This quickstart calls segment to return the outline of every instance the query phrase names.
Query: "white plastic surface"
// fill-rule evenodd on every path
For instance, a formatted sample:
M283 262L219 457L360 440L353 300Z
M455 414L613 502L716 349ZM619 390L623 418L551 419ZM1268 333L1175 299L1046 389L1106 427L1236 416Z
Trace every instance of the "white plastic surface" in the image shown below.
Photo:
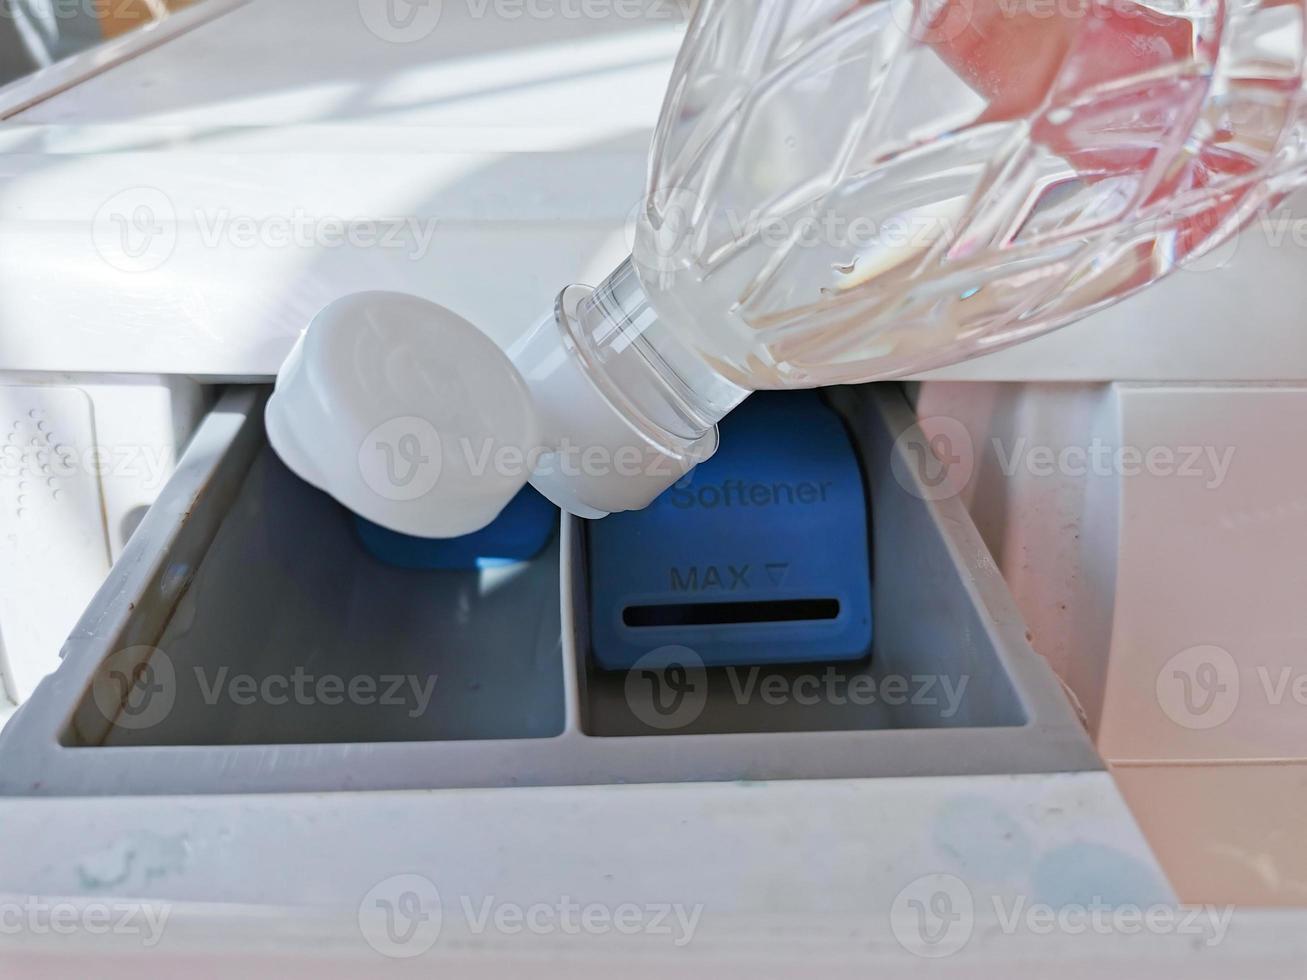
M1164 761L1291 761L1307 772L1307 747L1302 726L1307 713L1307 669L1303 655L1307 613L1301 598L1307 591L1307 499L1307 460L1294 450L1307 442L1307 386L1288 385L1273 387L1119 387L1121 442L1133 446L1189 447L1191 477L1148 473L1120 480L1120 545L1116 570L1113 645L1098 741L1101 752L1121 765Z
M1301 811L1307 765L1301 726L1307 707L1307 676L1302 657L1307 507L1301 490L1307 471L1295 447L1307 440L1307 390L1301 385L974 385L930 383L921 386L916 405L924 427L961 467L952 475L1031 629L1031 641L1077 694L1097 743L1184 900L1302 905L1307 899L1307 848L1291 817Z
M444 3L436 26L421 20L403 44L371 33L356 0L282 0L245 6L13 116L0 136L7 175L0 202L0 368L127 370L272 377L308 320L332 298L366 288L412 292L448 305L506 345L535 321L566 282L598 282L631 248L627 222L642 196L649 138L680 36L680 4L652 1L641 18L625 3L597 4L595 16L566 16L584 5L538 4L539 15L508 16L496 5ZM1270 379L1307 376L1307 339L1295 313L1307 300L1300 235L1292 209L1272 232L1256 227L1197 272L1182 273L1118 307L1016 348L933 373L930 377L1009 379ZM113 235L136 214L158 218L143 268L124 259ZM363 232L347 241L344 222ZM390 248L376 244L393 229Z
M204 405L200 386L186 380L144 377L0 375L0 719L12 705L23 702L41 678L57 666L61 646L140 519L167 480Z
M0 87L0 118L5 118L56 93L80 83L113 66L134 57L250 0L208 0L171 12L158 4L150 4L150 15L158 17L137 28L70 54L69 49L86 42L91 31L98 37L102 30L94 19L103 9L90 4L66 5L57 0L7 0L4 25L0 25L0 37L8 30L23 36L19 46L28 49L16 55L17 64L5 64L4 69L23 68L23 74L5 74L13 79ZM41 26L50 38L58 38L71 24L74 37L66 44L53 44L48 52L39 30L30 33L26 21L44 21ZM114 13L130 16L145 8L121 5ZM14 57L13 48L0 43L6 57Z
M677 3L652 2L647 16L623 2L603 16L501 16L497 5L442 4L438 25L404 43L370 31L356 0L293 0L245 6L16 116L0 135L6 174L0 201L0 366L87 367L271 378L311 317L332 299L359 290L391 289L423 295L453 309L502 342L533 325L564 284L589 277L627 253L622 222L640 197L652 124L680 38Z
M421 877L425 894L439 896L439 926L387 948L403 956L468 957L480 970L454 970L458 976L521 976L523 956L565 958L607 950L634 958L626 964L681 972L697 960L727 962L765 951L787 965L781 976L801 975L838 948L856 956L898 959L916 974L931 962L910 951L918 920L904 916L909 898L930 898L933 876L944 875L964 917L950 939L948 965L965 973L972 956L1021 959L1021 951L1054 946L1059 934L1036 935L1021 913L1026 907L1103 900L1141 909L1173 901L1107 773L996 777L794 781L281 796L80 800L0 800L0 894L78 896L100 901L135 900L180 907L157 952L197 952L180 906L201 903L214 917L231 914L223 954L241 949L273 919L285 927L307 909L333 922L330 939L287 926L281 941L293 949L361 959L378 971L396 965L373 945L385 936L366 916L366 901L397 897ZM484 909L541 907L543 915L567 902L604 908L667 906L666 930L564 929L555 916L536 929L481 919ZM1111 950L1193 956L1194 936L1077 936ZM1005 933L995 917L1015 909L1022 925ZM692 935L678 925L673 908L695 917ZM1202 946L1200 959L1229 953L1219 944ZM611 976L574 966L569 976Z
M1032 643L1077 691L1105 758L1117 765L1259 761L1307 762L1299 725L1307 708L1307 675L1302 668L1301 639L1307 628L1300 596L1307 588L1307 505L1299 488L1307 481L1307 467L1292 448L1307 440L1307 389L1300 385L1204 385L1014 386L923 384L915 404L924 428L960 461L954 479L1032 629Z
M98 471L84 464L97 447L90 398L76 387L0 386L0 424L3 428L3 477L0 481L0 625L2 662L0 672L8 699L20 704L57 662L55 655L63 637L53 634L61 628L66 635L110 567L110 553Z

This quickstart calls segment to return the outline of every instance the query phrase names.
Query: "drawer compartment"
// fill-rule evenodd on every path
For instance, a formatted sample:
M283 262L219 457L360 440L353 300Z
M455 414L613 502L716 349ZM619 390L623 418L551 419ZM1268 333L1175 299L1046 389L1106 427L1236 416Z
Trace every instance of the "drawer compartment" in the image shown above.
M898 385L874 385L830 392L858 448L871 501L874 645L865 663L698 670L685 674L598 671L589 650L583 522L564 516L552 546L532 562L472 572L416 572L384 566L365 553L343 508L290 475L269 450L261 428L262 388L232 388L206 419L173 478L68 641L63 662L12 720L0 742L0 792L8 795L167 794L1044 772L1095 769L1101 765L1050 668L1030 648L1011 598L960 501L933 500L916 467L925 446Z

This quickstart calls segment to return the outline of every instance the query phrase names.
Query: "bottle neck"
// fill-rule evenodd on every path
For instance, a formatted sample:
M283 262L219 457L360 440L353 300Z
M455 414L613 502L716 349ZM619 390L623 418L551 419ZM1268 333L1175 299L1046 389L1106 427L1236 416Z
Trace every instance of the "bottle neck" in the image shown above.
M749 392L726 380L659 318L628 259L596 289L573 284L559 294L554 310L510 348L507 354L531 393L538 444L530 483L561 508L586 518L645 507L689 470L715 453L718 440L716 422L745 398Z
M659 430L677 441L700 439L714 428L717 422L746 398L750 392L723 377L658 314L629 256L593 291L571 286L560 296L557 313L560 325L568 334L593 381L610 401L655 438Z

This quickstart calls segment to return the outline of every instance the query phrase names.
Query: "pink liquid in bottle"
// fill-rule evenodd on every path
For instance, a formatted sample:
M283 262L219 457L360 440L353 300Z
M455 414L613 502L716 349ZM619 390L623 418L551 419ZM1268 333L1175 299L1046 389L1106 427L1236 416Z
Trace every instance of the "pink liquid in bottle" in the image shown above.
M1193 140L1191 132L1209 93L1211 67L1218 58L1226 21L1223 1L1205 10L1193 5L1184 17L1128 0L1070 0L1054 4L1038 0L949 0L929 22L938 35L929 42L944 61L990 104L985 118L995 121L1033 115L1032 139L1066 160L1086 183L1130 176L1151 185L1142 200L1145 207L1168 198L1187 197L1230 183L1229 193L1213 193L1208 206L1195 209L1175 230L1173 258L1181 261L1218 229L1251 189L1247 180L1259 162L1239 146L1239 126L1217 123L1205 140ZM1240 79L1246 86L1275 87L1275 79ZM967 18L961 29L943 30L949 18ZM1188 152L1168 162L1180 141L1189 142Z

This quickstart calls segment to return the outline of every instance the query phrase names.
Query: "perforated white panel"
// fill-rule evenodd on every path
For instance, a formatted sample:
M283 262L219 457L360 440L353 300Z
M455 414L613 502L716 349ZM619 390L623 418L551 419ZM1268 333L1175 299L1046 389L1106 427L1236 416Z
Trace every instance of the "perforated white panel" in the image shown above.
M49 669L60 638L67 635L108 570L110 559L100 475L113 460L96 446L92 401L86 393L74 387L0 385L0 658L6 696L20 703Z

